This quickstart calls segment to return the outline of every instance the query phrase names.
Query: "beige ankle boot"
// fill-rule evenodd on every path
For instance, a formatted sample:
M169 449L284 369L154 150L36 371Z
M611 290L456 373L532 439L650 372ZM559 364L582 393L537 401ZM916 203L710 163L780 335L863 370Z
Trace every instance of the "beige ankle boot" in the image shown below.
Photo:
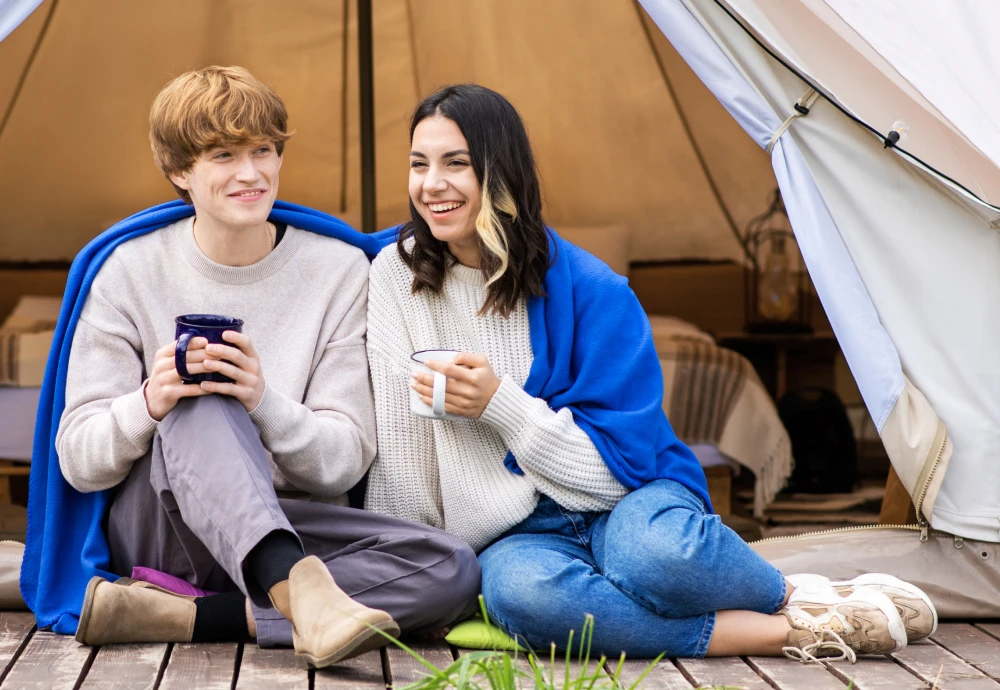
M142 587L119 586L95 576L88 585L82 609L76 637L76 641L89 645L101 645L113 643L163 642L190 642L193 634L196 607L193 601L166 593Z
M383 611L369 608L353 600L338 587L323 562L314 555L298 561L289 574L289 597L296 662L302 667L321 668L385 645L390 641L384 634L397 638L401 630L390 615Z

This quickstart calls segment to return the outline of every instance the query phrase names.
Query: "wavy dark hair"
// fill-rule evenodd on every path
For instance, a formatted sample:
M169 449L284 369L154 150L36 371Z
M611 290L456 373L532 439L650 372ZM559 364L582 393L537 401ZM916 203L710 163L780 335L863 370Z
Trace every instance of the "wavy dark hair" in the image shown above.
M480 254L480 268L487 282L487 295L479 314L484 314L491 310L505 317L510 315L521 298L544 295L543 282L550 263L547 231L543 222L541 192L533 155L524 125L515 108L499 93L478 85L463 84L444 87L426 98L415 110L410 123L410 141L418 124L426 118L441 115L455 122L466 139L472 165L481 189L481 207L476 223ZM446 243L435 238L425 221L410 200L411 219L401 230L397 244L401 258L414 274L412 289L414 293L424 289L441 292L447 267L456 260L449 251ZM415 241L408 251L404 245L411 236Z

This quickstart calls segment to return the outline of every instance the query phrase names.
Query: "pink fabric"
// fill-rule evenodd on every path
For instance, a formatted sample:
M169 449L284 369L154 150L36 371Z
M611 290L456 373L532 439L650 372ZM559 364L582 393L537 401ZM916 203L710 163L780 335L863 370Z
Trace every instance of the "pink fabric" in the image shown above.
M131 575L132 579L147 582L158 586L177 594L188 596L206 596L216 594L216 592L206 591L192 585L186 581L167 573L150 568L142 567L134 567Z

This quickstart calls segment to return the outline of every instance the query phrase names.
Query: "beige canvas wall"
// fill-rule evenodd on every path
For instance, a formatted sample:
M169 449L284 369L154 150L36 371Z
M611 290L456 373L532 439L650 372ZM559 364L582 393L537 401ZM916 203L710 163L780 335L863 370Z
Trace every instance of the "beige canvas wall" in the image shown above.
M742 251L733 233L764 208L774 183L766 157L712 98L631 0L500 0L471 3L461 0L380 0L374 4L378 224L382 226L405 219L409 115L421 97L443 84L474 80L503 92L519 108L531 135L544 185L547 218L553 226L624 225L632 233L633 260L688 258L740 260ZM49 5L44 4L0 46L0 113L7 109L26 60L37 43L38 51L0 136L0 260L66 260L109 224L139 209L171 198L172 190L152 166L146 135L148 106L155 92L174 75L206 64L243 64L275 89L287 102L295 135L289 143L279 196L360 222L358 86L354 2L303 0L280 8L257 0L179 0L169 3L132 3L121 0L60 0L41 41L37 42Z

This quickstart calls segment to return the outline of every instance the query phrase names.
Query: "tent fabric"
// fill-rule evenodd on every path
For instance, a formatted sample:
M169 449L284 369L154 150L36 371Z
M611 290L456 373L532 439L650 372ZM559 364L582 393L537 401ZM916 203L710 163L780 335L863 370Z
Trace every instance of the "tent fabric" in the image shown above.
M903 388L903 376L896 349L880 323L874 306L794 142L786 137L777 141L772 153L772 163L800 249L823 305L874 422L880 428ZM712 39L680 2L673 0L642 0L647 12L730 113L762 148L766 148L783 120L738 72Z
M907 486L916 502L927 491L924 512L933 527L969 538L1000 542L1000 493L981 488L1000 486L1000 468L994 460L1000 450L1000 404L995 395L1000 379L993 352L1000 336L1000 288L994 279L1000 269L1000 239L980 205L960 196L906 157L884 148L881 140L821 99L780 138L773 160L792 223L814 282L873 418L881 423L880 433L899 475L913 482ZM804 82L762 50L748 33L714 0L644 0L644 5L696 71L761 146L806 88ZM758 39L767 25L768 47L789 43L788 35L774 27L782 21L771 0L735 0L728 4L753 17ZM807 77L823 89L825 83L810 73ZM936 472L926 474L930 461L937 461ZM830 281L822 276L835 266Z
M18 26L41 4L41 0L0 0L0 42L5 38Z
M883 135L904 122L908 131L899 146L953 179L993 207L985 210L993 221L1000 217L1000 168L989 156L995 149L992 135L998 125L983 126L978 114L997 96L973 95L989 91L978 78L998 63L989 56L994 42L986 23L976 25L977 19L986 20L997 11L987 9L985 2L977 10L972 3L939 3L933 12L924 0L908 3L887 2L855 4L854 0L718 0L736 14L782 58L823 86L824 92ZM945 112L965 114L961 129ZM875 24L885 14L896 15L896 20ZM936 31L941 35L929 44L929 34ZM905 51L889 46L908 46ZM935 64L925 72L926 63Z
M448 82L476 81L506 94L522 114L532 140L546 196L546 220L552 227L625 225L632 235L632 260L706 259L743 261L744 251L735 234L765 209L775 183L766 155L752 144L633 2L594 0L512 0L501 2L381 0L373 4L377 224L382 228L407 218L408 118L419 99ZM0 137L0 261L68 260L93 237L132 210L169 199L173 191L152 165L147 139L147 111L154 94L167 80L187 69L214 63L243 64L285 98L295 134L287 146L288 163L282 170L281 197L343 217L357 228L361 216L355 3L343 0L296 2L280 8L258 0L179 0L170 3L58 2L44 25L53 0L47 1L0 45L0 63L20 72L37 44L37 52L15 101L15 79L0 73L0 111L14 104Z

